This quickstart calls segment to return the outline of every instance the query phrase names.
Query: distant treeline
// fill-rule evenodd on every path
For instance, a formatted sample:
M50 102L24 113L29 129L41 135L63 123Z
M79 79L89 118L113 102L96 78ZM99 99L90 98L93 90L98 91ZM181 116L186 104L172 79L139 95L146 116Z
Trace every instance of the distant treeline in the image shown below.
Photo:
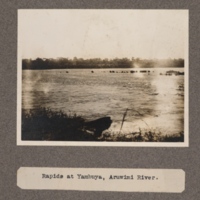
M175 68L184 67L184 59L146 59L134 58L130 59L126 58L104 59L96 58L90 59L76 58L76 57L72 59L64 58L51 59L39 58L38 58L34 60L30 59L23 59L22 62L22 69L63 69L84 68L132 68L136 67L145 68Z

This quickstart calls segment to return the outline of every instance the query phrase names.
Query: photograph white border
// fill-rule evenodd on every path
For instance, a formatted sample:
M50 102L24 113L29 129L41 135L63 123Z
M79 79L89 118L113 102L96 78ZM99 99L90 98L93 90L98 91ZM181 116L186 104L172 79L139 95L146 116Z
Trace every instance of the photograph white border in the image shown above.
M73 142L65 141L25 141L21 140L21 120L22 98L22 67L21 48L20 50L21 45L19 41L19 27L18 25L17 59L17 145L22 146L75 146L73 147L80 146L96 146L100 147L104 146L111 147L189 147L189 10L183 9L188 12L187 17L188 15L187 31L188 29L187 36L185 39L185 55L186 55L184 59L185 63L184 70L185 73L184 78L184 84L185 88L184 95L184 142L102 142L104 141L98 142L94 141L82 142L77 141ZM18 15L20 10L27 10L25 9L18 9ZM44 9L39 9L42 10L46 10ZM57 10L61 10L63 9L59 9ZM52 9L47 9L50 10ZM158 9L161 10L163 9ZM181 9L176 9L179 10Z

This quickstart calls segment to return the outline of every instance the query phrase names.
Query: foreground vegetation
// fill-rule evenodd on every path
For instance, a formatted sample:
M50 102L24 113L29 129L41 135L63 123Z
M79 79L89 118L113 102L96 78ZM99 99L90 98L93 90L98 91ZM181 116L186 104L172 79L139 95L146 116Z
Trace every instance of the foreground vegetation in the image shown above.
M52 140L54 141L59 140L63 141L67 140L71 141L76 140L86 140L91 139L88 134L85 134L83 130L84 119L82 117L74 115L68 115L64 113L61 111L53 111L49 109L44 108L41 108L37 109L27 111L23 110L22 111L22 140Z
M142 132L144 131L139 130L139 132L135 132L127 134L120 133L118 134L110 132L108 132L104 133L100 139L100 140L105 141L113 141L134 142L184 142L184 134L185 133L181 132L177 134L169 135L161 135L163 134L159 132L147 131Z
M49 109L45 108L41 108L37 109L33 109L28 111L22 110L22 140L29 140L66 141L107 141L136 142L184 142L184 132L172 135L163 135L162 133L149 130L144 131L140 130L136 132L128 134L118 133L109 132L104 124L102 129L96 129L96 121L90 122L86 122L81 116L73 115L68 115L61 111L53 111ZM96 133L101 130L100 134Z

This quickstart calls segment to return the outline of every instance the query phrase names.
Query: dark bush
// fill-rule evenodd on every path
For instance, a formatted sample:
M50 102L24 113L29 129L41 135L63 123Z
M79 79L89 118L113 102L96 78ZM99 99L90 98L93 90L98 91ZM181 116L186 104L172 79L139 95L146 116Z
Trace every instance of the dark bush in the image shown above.
M87 134L84 130L84 125L85 121L82 117L75 115L68 115L61 111L53 111L47 108L40 108L36 109L33 109L28 111L22 110L22 140L41 140L74 141L78 141L93 140L95 139L93 135L91 134Z

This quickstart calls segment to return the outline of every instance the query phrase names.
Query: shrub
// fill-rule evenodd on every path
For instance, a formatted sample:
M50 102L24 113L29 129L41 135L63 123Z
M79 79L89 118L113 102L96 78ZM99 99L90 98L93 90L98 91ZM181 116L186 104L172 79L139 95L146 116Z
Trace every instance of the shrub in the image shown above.
M79 141L85 140L92 139L91 135L87 134L83 131L83 128L85 120L81 117L76 115L68 115L61 111L52 111L51 109L47 108L40 108L36 109L32 109L27 111L23 110L22 111L22 140L60 140Z

